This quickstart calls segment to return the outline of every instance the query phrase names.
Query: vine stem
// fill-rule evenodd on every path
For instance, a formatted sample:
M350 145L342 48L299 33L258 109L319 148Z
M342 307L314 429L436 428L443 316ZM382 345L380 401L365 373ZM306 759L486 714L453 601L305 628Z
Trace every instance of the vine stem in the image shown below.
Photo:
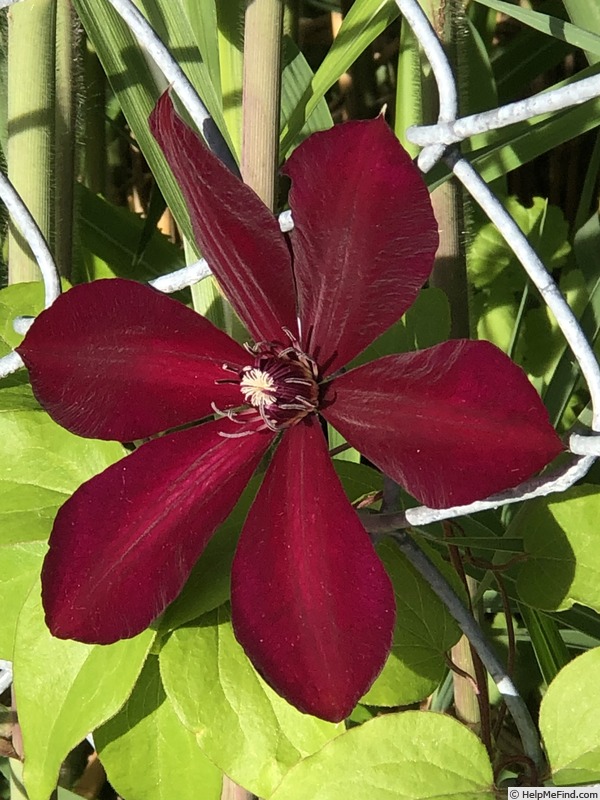
M464 606L450 585L426 555L405 531L396 531L389 534L394 540L402 553L426 580L454 618L465 635L479 656L502 696L518 730L525 753L540 771L544 765L544 758L537 728L522 697L501 663L493 651L476 621Z

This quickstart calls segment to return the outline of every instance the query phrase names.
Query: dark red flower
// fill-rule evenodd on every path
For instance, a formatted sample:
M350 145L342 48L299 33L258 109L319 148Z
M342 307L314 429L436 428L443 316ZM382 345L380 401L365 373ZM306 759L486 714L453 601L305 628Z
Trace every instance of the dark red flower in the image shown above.
M390 647L395 614L392 586L332 467L317 411L376 465L423 502L437 507L466 503L514 485L541 469L562 449L540 401L523 372L490 343L454 340L421 352L389 356L344 373L339 371L407 310L430 273L438 238L426 186L383 120L348 123L310 137L293 153L284 170L291 180L290 204L296 226L288 240L259 198L222 165L176 115L166 94L152 114L151 127L187 199L197 241L231 303L257 343L246 350L193 311L145 286L118 279L75 287L39 316L20 348L38 400L58 422L81 436L131 441L215 415L215 419L154 439L82 486L58 513L43 570L43 598L49 627L56 636L106 644L141 632L179 592L214 529L227 517L261 458L278 438L276 450L241 534L232 572L232 609L235 632L251 660L272 686L298 708L330 720L343 719L379 673Z

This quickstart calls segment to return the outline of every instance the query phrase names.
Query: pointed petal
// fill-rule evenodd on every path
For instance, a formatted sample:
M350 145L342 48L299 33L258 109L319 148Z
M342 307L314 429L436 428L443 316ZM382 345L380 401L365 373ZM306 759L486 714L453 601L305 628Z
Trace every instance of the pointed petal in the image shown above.
M523 371L495 346L487 342L456 340L414 353L385 357L335 378L326 391L322 414L359 451L424 504L440 508L469 503L517 485L546 466L564 447L550 424L547 411Z
M212 412L211 401L221 408L240 405L241 396L237 385L215 383L229 377L222 364L244 365L249 359L244 349L205 319L180 303L144 285L122 279L110 279L77 286L61 296L51 308L41 313L17 350L29 369L33 390L40 403L59 424L82 436L127 441L143 437L202 418Z
M311 136L294 151L283 170L293 181L289 199L295 226L291 236L304 350L318 360L327 375L345 365L405 312L430 274L438 241L437 228L427 190L420 174L383 119L349 122Z
M219 420L148 442L132 454L81 486L58 512L42 572L43 598L47 623L54 636L87 642L106 644L136 635L147 627L177 595L216 527L227 517L273 438L272 433L260 433L238 438L223 438L218 431L240 429L227 420Z
M187 202L196 241L219 283L236 312L256 340L282 341L282 326L297 332L295 300L289 248L274 216L255 193L228 170L176 113L169 95L165 92L159 100L150 118L150 127L166 158Z
M314 416L285 432L244 527L232 567L232 615L235 634L258 670L279 693L302 711L336 722L346 717L380 671L391 645L396 605L391 584L362 525L347 499L332 466L318 421Z

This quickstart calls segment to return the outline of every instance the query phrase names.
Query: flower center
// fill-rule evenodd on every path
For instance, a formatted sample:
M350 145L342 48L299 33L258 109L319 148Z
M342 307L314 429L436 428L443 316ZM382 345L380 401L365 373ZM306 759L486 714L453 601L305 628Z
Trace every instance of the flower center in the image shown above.
M245 428L239 435L245 435L261 428L277 431L290 427L317 409L319 392L318 383L318 369L314 361L301 350L298 341L286 330L292 344L288 348L274 342L261 342L246 348L253 358L253 363L239 369L223 364L224 369L235 373L237 378L226 382L237 383L247 408L240 411L229 411L218 412L241 424L246 423ZM261 427L256 427L257 421Z
M273 404L276 400L276 386L275 382L269 373L256 368L246 367L243 372L243 376L240 381L240 388L245 400L253 406L261 408L267 405Z

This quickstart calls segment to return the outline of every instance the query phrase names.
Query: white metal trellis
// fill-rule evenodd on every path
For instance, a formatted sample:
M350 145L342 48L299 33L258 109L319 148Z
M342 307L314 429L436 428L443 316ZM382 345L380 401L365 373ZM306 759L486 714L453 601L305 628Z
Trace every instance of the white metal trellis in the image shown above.
M569 441L570 451L577 457L557 472L532 479L511 490L474 503L440 510L421 506L397 515L381 515L381 527L421 525L565 490L585 475L600 452L600 419L600 370L592 349L572 312L552 278L512 218L471 165L448 147L477 133L490 131L537 115L570 107L600 95L600 76L592 76L565 87L548 92L480 114L458 119L458 96L456 82L444 50L417 0L395 0L404 18L412 28L430 63L436 80L440 101L438 120L435 125L413 127L407 131L408 139L424 147L418 158L418 165L425 173L442 158L501 232L553 313L580 367L589 388L592 405L592 436L572 435ZM223 155L222 138L216 135L213 123L204 105L175 60L131 0L108 0L128 25L148 56L153 59L208 142ZM0 175L0 196L24 237L29 243L40 266L46 291L46 308L60 294L60 280L50 252L30 214L6 178ZM205 261L201 261L151 281L154 287L166 292L173 292L197 282L211 273ZM19 357L14 351L0 359L0 379L23 366ZM292 224L289 213L280 219L281 228L289 230ZM19 319L15 323L22 331L27 327L28 319ZM19 0L0 0L1 9Z

